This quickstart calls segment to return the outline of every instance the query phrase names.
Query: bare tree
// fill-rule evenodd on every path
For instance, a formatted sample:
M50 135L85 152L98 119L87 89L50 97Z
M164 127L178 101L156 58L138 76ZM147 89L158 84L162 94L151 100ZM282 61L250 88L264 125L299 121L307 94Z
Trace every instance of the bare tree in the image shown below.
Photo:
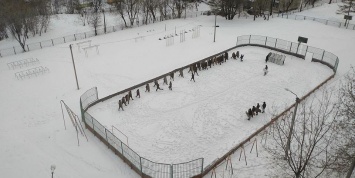
M125 0L113 0L113 4L117 10L117 12L121 17L121 18L124 22L124 26L127 27L128 27L127 22L125 18L125 13L126 5L124 1Z
M355 163L355 102L355 70L352 66L352 68L342 81L339 87L339 110L340 116L337 121L338 141L339 146L336 152L337 158L338 158L335 165L333 165L332 169L338 172L343 174L347 173L349 178L354 169Z
M135 25L134 24L135 19L136 19L140 9L140 1L138 0L127 0L125 1L126 3L126 12L128 16L130 23L131 26Z
M315 97L310 101L301 101L298 112L296 116L294 130L291 136L291 145L288 150L288 154L285 154L287 147L287 139L290 131L292 112L288 112L281 118L273 124L273 128L270 141L265 145L265 149L269 152L276 165L280 168L281 172L286 175L298 178L303 177L318 177L323 174L326 169L334 162L335 158L332 153L331 146L334 140L334 123L337 116L336 108L332 100L332 93L324 89L319 98Z
M95 32L95 36L97 36L97 30L101 23L101 16L100 12L96 12L93 10L90 14L88 20L89 24L93 27Z
M208 3L213 11L224 17L228 20L232 20L234 18L238 11L242 3L242 1L240 0L209 0Z

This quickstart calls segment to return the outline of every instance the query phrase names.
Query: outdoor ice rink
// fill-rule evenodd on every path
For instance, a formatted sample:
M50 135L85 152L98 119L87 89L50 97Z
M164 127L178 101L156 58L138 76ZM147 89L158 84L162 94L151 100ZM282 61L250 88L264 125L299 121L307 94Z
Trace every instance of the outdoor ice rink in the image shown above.
M245 56L243 61L231 59L221 65L216 65L206 70L198 71L199 76L195 75L196 82L190 81L192 73L187 73L188 69L184 69L184 78L178 77L178 71L175 75L175 81L171 80L173 85L173 91L168 90L168 85L163 84L163 80L158 81L162 90L156 91L151 82L151 93L146 92L144 87L140 87L141 98L135 98L136 90L132 91L134 99L122 110L118 111L118 101L123 95L116 96L109 100L99 103L87 111L109 130L113 129L113 133L127 145L127 139L120 131L128 137L128 145L140 155L153 161L164 163L177 163L184 162L203 157L206 165L230 150L235 145L247 137L270 120L273 114L277 114L287 106L285 102L290 95L284 88L290 88L302 96L329 77L333 72L328 66L308 61L292 56L287 55L285 62L283 66L268 62L269 72L265 77L262 69L266 66L265 57L271 50L259 47L241 47L229 52L229 56L234 52L238 51ZM254 105L258 103L261 105L264 100L267 104L266 113L260 114L248 121L245 112Z

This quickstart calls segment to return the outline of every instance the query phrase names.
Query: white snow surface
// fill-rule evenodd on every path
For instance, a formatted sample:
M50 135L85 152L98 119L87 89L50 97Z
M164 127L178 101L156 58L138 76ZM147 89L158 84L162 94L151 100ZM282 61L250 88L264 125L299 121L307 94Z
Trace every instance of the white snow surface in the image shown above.
M83 52L79 53L74 45L74 55L80 90L76 90L74 74L68 44L61 45L7 57L0 58L0 79L2 83L0 88L1 114L0 140L2 144L0 148L0 177L50 177L50 165L55 164L57 168L54 173L55 177L108 177L139 177L119 158L87 130L88 142L80 135L80 146L77 145L76 134L67 115L65 115L66 129L65 131L59 101L63 100L79 115L79 96L89 89L97 85L100 98L124 89L229 48L236 44L237 35L263 35L296 42L298 36L309 37L308 45L324 49L337 55L340 61L335 81L349 70L350 65L354 65L355 31L333 27L310 21L298 21L276 18L265 21L260 18L255 21L251 19L236 19L229 21L217 16L218 25L215 44L213 41L213 32L214 16L201 16L197 18L171 20L91 38L94 44L99 44L99 54L89 50L86 58ZM95 106L93 115L108 128L111 124L121 128L124 133L129 135L130 146L142 156L157 162L179 162L201 157L206 158L206 163L225 153L230 147L236 144L271 118L266 113L248 122L243 114L248 107L265 100L269 107L273 104L280 106L289 105L294 102L294 96L283 90L286 86L301 96L331 74L330 69L322 65L287 56L285 66L269 65L270 72L266 77L262 76L265 56L270 50L253 47L237 49L245 55L245 62L230 60L225 64L200 72L195 83L189 81L189 75L185 72L185 79L177 78L173 83L173 91L166 91L167 87L162 91L147 94L141 89L142 98L135 100L121 112L117 111L117 99L113 99ZM179 38L175 37L175 44L166 48L164 40L157 39L181 29L190 30L197 25L201 25L201 36L195 39L191 39L191 32L187 33L185 43L179 43ZM75 33L78 26L76 17L67 15L66 20L61 23L52 22L58 26L50 31L52 37L71 32ZM49 67L50 72L30 79L18 80L13 73L37 66ZM7 63L28 58L38 58L40 63L30 67L12 70L7 67ZM249 174L239 174L243 177L265 177L266 167L258 167ZM329 9L338 4L322 5L324 11L318 13L338 15ZM136 41L127 39L134 39L138 33L145 36L144 40Z

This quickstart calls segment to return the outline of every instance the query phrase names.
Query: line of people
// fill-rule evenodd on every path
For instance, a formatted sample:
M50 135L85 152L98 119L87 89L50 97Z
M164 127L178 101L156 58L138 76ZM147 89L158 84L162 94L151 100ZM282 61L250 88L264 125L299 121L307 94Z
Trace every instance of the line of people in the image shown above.
M246 111L246 115L248 116L248 120L251 120L249 119L255 116L259 114L257 113L264 113L265 111L266 106L266 102L263 102L262 107L261 105L262 110L260 110L260 106L258 102L257 105L252 107L251 109L250 107L248 111Z

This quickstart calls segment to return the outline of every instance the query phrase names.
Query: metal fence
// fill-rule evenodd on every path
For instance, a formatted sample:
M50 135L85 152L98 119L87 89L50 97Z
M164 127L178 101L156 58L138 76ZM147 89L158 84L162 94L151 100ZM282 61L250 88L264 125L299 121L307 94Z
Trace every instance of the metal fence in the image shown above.
M80 98L80 103L82 115L83 120L87 128L92 132L112 150L128 164L134 170L143 177L162 178L184 178L197 176L202 174L203 168L203 158L201 158L184 163L174 164L157 163L150 160L139 155L133 150L119 139L109 130L97 121L94 117L90 115L87 111L94 102L98 100L98 95L96 86L83 94Z
M345 22L332 21L330 20L323 19L307 16L299 15L289 14L286 14L282 15L278 15L282 18L298 20L309 20L321 23L327 25L336 27L341 28L353 30L355 30L355 24L345 24Z
M52 39L39 42L35 43L30 43L26 45L24 47L26 51L23 50L21 46L14 46L10 48L0 49L0 57L3 57L12 55L16 55L16 54L40 49L53 46L70 42L84 39L96 36L94 30L86 32L73 34L74 35L69 35ZM126 28L124 24L123 23L115 26L109 26L105 28L100 28L95 31L97 31L97 35L101 35L118 31L123 30ZM146 24L145 22L143 25L143 19L139 20L139 18L133 26L134 27L157 22L177 18L172 15L167 15L165 18L161 16L157 17L155 21L151 20L153 19L148 19ZM203 12L190 12L185 15L183 13L181 18L189 18L196 17L202 13Z
M246 35L244 36L239 36L237 39L237 46L243 46L248 45L264 47L281 52L299 57L304 59L307 53L311 53L313 54L312 59L313 62L319 62L331 68L335 72L336 72L338 65L339 61L338 57L330 52L317 48L302 44L288 41L280 39L270 37L253 35Z
M179 178L192 177L200 177L207 174L222 163L232 154L237 150L243 148L243 146L251 141L251 139L259 134L271 125L286 112L295 106L291 106L276 117L270 122L259 129L249 137L236 146L223 156L204 168L203 162L203 158L201 158L188 162L177 164L173 164L157 163L140 156L125 144L87 112L90 107L98 103L109 99L113 97L127 92L170 75L171 71L153 79L144 82L100 99L98 99L98 92L96 87L90 89L80 97L80 104L83 121L85 122L86 127L129 165L134 170L143 177ZM265 36L249 35L237 37L237 44L233 47L221 52L180 68L174 70L171 72L175 72L189 68L193 64L199 63L215 57L236 48L246 46L257 46L267 48L285 53L291 55L299 57L304 59L307 52L313 53L312 62L319 62L330 67L335 73L315 88L301 99L302 100L306 98L321 86L334 77L337 67L339 61L338 57L333 54L322 49L312 47L280 39Z

